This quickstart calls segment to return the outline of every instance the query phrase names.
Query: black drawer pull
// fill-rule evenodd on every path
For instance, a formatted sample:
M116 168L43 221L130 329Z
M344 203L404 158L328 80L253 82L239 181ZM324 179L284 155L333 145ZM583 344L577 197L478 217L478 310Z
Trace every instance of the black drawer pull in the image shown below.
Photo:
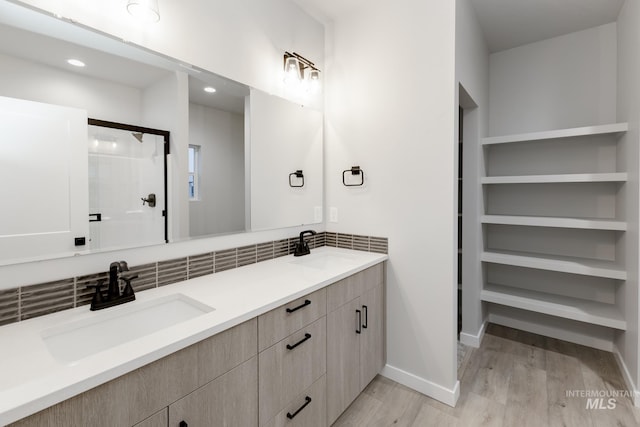
M288 313L292 313L311 304L311 301L307 299L306 299L303 304L293 308L287 308L286 311Z
M357 323L356 334L361 334L362 330L361 325L362 327L362 314L361 310L356 310L357 316Z
M184 421L180 421L179 426L180 427L188 427L188 426L187 422L183 420Z
M306 341L311 338L311 334L307 333L305 333L305 337L298 342L292 345L291 344L287 344L286 348L289 350L291 350L295 348L300 345Z
M307 396L305 398L305 403L292 414L289 412L287 413L287 417L288 419L292 419L300 412L312 401L311 397Z
M362 306L364 313L364 319L365 317L364 323L362 326L362 328L368 328L368 307L365 305Z

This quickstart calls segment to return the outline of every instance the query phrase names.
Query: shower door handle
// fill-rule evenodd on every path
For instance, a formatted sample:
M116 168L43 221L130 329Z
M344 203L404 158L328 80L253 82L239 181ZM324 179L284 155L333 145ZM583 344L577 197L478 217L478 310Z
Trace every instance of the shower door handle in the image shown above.
M147 198L142 197L141 199L143 203L143 207L144 206L146 202L149 206L150 207L155 207L156 205L156 197L155 193L150 193L147 197Z

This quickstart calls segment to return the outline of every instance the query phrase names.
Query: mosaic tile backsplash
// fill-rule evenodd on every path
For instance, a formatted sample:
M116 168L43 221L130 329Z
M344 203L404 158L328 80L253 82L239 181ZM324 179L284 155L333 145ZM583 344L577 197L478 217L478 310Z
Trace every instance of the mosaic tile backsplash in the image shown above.
M138 266L131 266L127 275L139 275L132 283L135 292L166 285L205 275L223 271L292 254L298 237L296 237L223 250L156 262ZM0 326L67 309L90 304L94 290L86 287L100 280L109 280L107 271L93 274L5 290L0 290ZM323 232L305 238L311 249L326 246L388 254L388 238L353 235L339 233Z

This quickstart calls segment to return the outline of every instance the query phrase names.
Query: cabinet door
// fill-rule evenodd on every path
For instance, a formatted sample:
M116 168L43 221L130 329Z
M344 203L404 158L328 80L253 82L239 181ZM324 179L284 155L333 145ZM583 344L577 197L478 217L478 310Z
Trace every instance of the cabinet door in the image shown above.
M364 389L375 376L380 372L384 365L385 361L384 330L385 325L384 316L384 289L382 284L379 284L374 287L362 295L361 299L362 319L362 333L360 339L360 388Z
M165 408L150 417L139 423L134 425L134 427L167 427L168 423L168 408Z
M218 426L231 427L246 427L257 426L257 356L253 358L200 388L169 406L169 427L183 426L194 427L214 427Z
M361 305L359 297L332 312L327 315L327 404L329 425L333 423L339 416L360 393L360 334L356 332L361 330L360 319Z

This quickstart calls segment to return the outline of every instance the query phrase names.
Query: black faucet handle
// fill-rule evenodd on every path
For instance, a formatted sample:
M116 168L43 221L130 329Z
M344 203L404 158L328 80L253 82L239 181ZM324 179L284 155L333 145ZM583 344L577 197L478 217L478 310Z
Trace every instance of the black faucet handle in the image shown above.
M105 281L106 280L102 279L97 281L98 282L94 285L87 285L86 288L87 289L95 288L95 292L92 298L91 306L94 307L98 304L103 302L104 298L101 289L105 282Z
M123 290L122 295L124 297L129 297L135 294L134 293L131 283L132 280L137 278L140 276L136 274L136 275L124 277L119 278L125 282L125 286Z

